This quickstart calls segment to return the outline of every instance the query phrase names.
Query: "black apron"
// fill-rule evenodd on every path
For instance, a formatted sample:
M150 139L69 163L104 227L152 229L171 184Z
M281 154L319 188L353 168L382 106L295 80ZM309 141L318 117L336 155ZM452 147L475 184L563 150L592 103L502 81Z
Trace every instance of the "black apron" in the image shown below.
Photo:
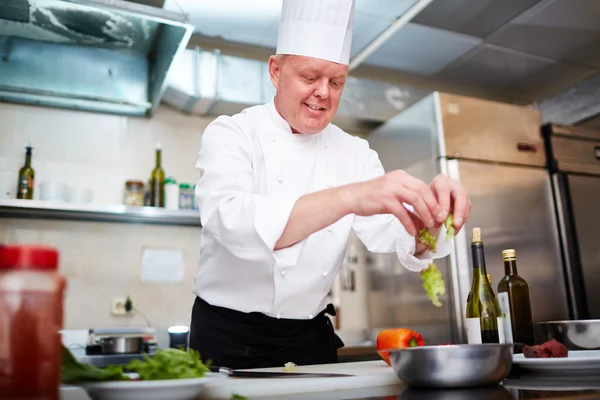
M303 320L273 318L258 312L247 313L211 305L197 296L193 306L189 340L189 348L198 351L203 361L211 361L212 365L240 369L275 367L282 367L289 362L301 365L337 363L337 349L343 346L343 342L335 333L330 320L325 314L335 315L335 309L331 304L313 319Z

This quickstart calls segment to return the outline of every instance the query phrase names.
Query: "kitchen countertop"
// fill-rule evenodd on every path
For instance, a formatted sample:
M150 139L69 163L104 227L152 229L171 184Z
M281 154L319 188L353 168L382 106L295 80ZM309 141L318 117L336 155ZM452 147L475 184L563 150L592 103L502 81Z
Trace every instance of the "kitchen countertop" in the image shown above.
M386 400L400 400L425 399L440 400L499 399L514 400L542 398L567 400L600 399L600 375L537 375L526 372L515 366L506 380L499 385L485 388L467 389L449 389L429 390L408 388L396 379L391 369L380 362L364 362L360 363L347 363L336 365L336 372L346 373L364 371L358 375L351 385L333 381L348 378L276 379L239 379L223 378L218 384L206 386L198 400L231 399L231 393L237 393L253 400ZM61 391L61 400L90 400L85 391L72 387L64 387ZM286 391L277 393L277 384ZM326 366L314 366L316 372Z

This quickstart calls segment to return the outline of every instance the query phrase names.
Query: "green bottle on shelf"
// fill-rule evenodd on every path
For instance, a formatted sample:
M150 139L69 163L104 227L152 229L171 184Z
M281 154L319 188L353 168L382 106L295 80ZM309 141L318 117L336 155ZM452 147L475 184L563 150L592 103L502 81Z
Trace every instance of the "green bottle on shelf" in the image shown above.
M155 166L151 173L150 184L150 198L149 205L152 207L165 207L165 193L164 189L165 181L165 173L161 165L161 159L162 153L161 144L157 142L155 153Z
M25 164L19 171L18 180L17 195L17 199L25 199L32 200L34 195L35 172L31 165L32 153L32 148L30 143L26 148L26 153Z

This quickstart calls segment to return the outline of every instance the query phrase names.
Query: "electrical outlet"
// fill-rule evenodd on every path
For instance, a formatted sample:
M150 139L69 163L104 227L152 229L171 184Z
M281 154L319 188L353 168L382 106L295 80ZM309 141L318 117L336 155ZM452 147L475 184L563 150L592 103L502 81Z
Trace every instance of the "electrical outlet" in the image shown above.
M111 314L115 316L131 315L131 312L127 312L125 308L125 304L127 299L126 297L116 297L112 299L111 306Z

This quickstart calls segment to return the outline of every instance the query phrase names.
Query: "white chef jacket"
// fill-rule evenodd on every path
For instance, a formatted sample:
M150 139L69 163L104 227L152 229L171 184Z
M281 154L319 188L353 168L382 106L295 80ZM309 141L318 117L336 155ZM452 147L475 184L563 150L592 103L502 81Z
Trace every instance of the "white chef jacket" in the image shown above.
M236 115L218 117L205 129L196 166L201 176L196 187L196 196L203 225L197 275L194 282L194 293L211 304L244 312L259 312L278 318L303 319L312 318L326 307L326 299L342 262L350 232L354 231L370 252L379 253L396 253L401 263L412 271L421 271L435 258L446 256L451 250L452 240L445 242L445 228L440 233L436 253L426 252L420 259L414 256L415 240L394 215L379 215L368 217L347 215L333 224L290 247L274 251L274 247L284 230L296 201L302 195L332 187L370 179L383 175L384 170L376 152L370 149L367 141L350 135L331 124L316 135L293 134L288 124L280 115L272 102L248 108Z

